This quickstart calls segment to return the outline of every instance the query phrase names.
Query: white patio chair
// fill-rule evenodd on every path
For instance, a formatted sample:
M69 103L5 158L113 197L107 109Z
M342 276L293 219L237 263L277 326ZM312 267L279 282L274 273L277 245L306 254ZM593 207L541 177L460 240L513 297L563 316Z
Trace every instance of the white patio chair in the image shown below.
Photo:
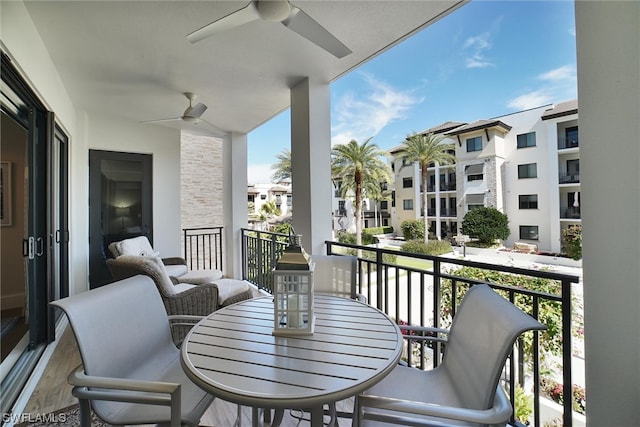
M314 288L316 293L325 294L355 299L366 302L366 296L357 293L357 257L353 256L327 255L311 255L311 260L315 263L314 276Z
M499 381L506 360L518 336L527 330L542 330L546 327L520 310L486 285L475 285L468 291L455 315L445 346L445 353L441 364L433 370L425 371L419 369L398 365L387 377L364 393L356 397L354 412L354 426L384 426L390 424L410 426L504 426L512 413L512 407ZM437 333L443 331L425 327Z
M50 303L62 309L68 317L78 345L83 364L69 375L69 382L74 386L72 392L79 400L80 406L81 427L90 426L91 409L105 422L116 425L157 424L170 427L195 426L215 398L195 385L185 374L181 365L180 350L174 345L170 331L170 324L161 298L151 278L144 276L135 276L86 292ZM182 320L194 320L190 317Z

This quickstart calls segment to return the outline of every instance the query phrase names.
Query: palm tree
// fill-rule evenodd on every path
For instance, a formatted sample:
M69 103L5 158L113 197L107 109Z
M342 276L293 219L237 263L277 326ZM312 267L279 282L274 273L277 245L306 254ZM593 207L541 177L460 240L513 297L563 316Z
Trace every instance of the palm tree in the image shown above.
M269 201L260 206L260 215L261 219L265 222L269 221L269 219L280 215L280 211L273 200L269 200Z
M332 148L332 179L341 181L340 193L342 198L346 198L351 195L356 199L354 204L356 224L356 244L361 246L362 220L361 214L363 195L366 191L368 196L375 198L381 191L380 182L390 182L391 174L389 166L381 158L388 154L370 141L373 138L368 138L364 143L360 144L355 140L351 140L348 144L338 144Z
M276 156L277 162L273 165L271 167L274 171L272 178L275 182L290 180L292 176L292 172L291 151L288 149L284 149L281 153Z
M441 136L437 136L432 133L425 134L414 134L407 137L404 143L405 151L403 163L407 165L417 162L420 168L421 176L422 200L422 206L424 210L423 221L424 219L424 242L428 243L428 222L426 208L427 210L427 194L426 190L427 180L427 170L430 163L436 163L440 165L452 164L455 160L455 156L448 152L449 148L446 144L440 144L445 138Z

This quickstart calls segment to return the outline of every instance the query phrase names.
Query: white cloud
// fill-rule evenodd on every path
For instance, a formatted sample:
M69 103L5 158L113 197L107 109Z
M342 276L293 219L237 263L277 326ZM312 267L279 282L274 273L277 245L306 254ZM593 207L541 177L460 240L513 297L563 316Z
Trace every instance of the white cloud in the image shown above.
M491 67L495 65L490 60L486 59L484 52L491 49L492 45L489 40L490 36L489 31L475 36L467 38L464 43L463 48L471 51L469 55L465 60L467 68L482 68Z
M536 78L541 83L537 89L531 90L512 99L507 103L508 107L517 110L523 110L538 107L547 104L569 100L575 98L577 89L576 80L576 73L575 66L571 65L565 65L539 74Z
M272 181L271 177L273 173L273 171L270 164L252 164L248 166L247 174L248 184L270 183Z
M561 81L576 81L576 72L574 67L570 65L566 65L561 67L551 70L540 75L538 77L539 80L556 82Z
M415 95L413 90L398 90L387 83L376 79L372 75L363 73L364 80L368 87L365 94L348 93L338 100L334 108L333 115L335 119L332 131L332 144L344 144L353 139L362 142L368 138L376 135L386 126L396 120L404 118L409 110L414 106L422 102L422 98Z
M547 93L543 90L537 90L519 96L513 99L508 103L508 107L517 110L526 110L532 108L538 107L543 105L548 104L552 101L552 97Z

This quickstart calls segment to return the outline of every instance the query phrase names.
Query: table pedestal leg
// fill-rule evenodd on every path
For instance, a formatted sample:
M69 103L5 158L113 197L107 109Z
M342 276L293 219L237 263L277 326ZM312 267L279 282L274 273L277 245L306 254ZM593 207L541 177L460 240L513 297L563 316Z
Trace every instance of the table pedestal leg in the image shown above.
M324 421L324 413L322 405L317 407L315 407L311 408L311 427L323 427Z
M259 408L255 407L252 407L252 427L260 427L260 419Z

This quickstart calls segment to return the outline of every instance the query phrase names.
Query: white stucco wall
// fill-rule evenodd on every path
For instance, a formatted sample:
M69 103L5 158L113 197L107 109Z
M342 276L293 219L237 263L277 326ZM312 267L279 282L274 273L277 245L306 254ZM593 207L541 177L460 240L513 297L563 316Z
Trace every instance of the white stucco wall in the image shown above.
M77 110L69 96L47 51L22 2L0 2L0 35L2 47L47 108L55 113L57 122L65 131L70 139L69 166L70 197L69 202L70 244L69 262L70 272L70 293L76 293L88 289L88 149L104 149L153 154L154 242L157 250L166 255L180 254L180 187L179 166L180 132L170 128L144 125L123 119L104 117L96 113Z

